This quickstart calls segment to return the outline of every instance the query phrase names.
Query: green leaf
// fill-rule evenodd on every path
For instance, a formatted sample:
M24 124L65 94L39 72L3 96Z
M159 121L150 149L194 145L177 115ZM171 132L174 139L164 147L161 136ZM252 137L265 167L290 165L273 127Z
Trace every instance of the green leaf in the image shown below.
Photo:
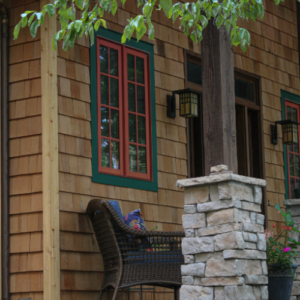
M238 33L236 32L232 37L231 42L232 40L232 44L235 46L238 46L240 43L240 39Z
M106 24L106 20L104 19L100 19L102 25L105 29L107 27Z
M68 43L71 48L72 49L73 49L76 37L76 33L77 33L74 27L73 27L71 31L70 32L69 40ZM92 26L91 28L93 29Z
M60 0L61 4L62 7L66 7L67 3L67 0Z
M76 19L76 10L73 10L73 7L69 7L67 15L69 19L72 19L70 20L75 21Z
M57 43L59 39L59 33L60 32L56 33L52 40L52 45L54 50L58 49L57 48Z
M217 18L216 19L216 23L218 30L220 28L224 21L224 19L223 15L219 14Z
M208 22L207 18L203 15L200 16L200 21L202 25L203 29L207 26Z
M190 39L191 38L193 42L197 43L198 42L197 35L195 30L194 29L190 35Z
M31 25L30 28L30 32L33 38L37 37L36 36L37 30L40 25L39 22L39 20L35 20Z
M63 46L62 46L64 50L67 50L68 49L69 41L70 33L68 32L65 36L63 42Z
M115 15L116 12L118 8L116 0L113 0L112 3L112 5L111 10L113 15Z
M82 10L83 8L83 0L75 0L75 3L78 8Z
M28 21L28 25L29 27L34 19L35 15L35 14L36 13L32 14Z
M20 29L22 24L21 21L22 23L22 19L15 27L14 30L13 35L14 33L14 39L17 39L19 34Z
M27 24L28 20L27 16L23 17L21 20L22 24L22 28L24 28Z
M147 29L145 23L143 22L137 29L137 33L136 34L138 42L142 36L146 33Z
M77 19L74 23L74 27L77 33L79 33L81 31L82 21L78 20Z
M94 25L95 32L96 30L97 32L99 28L101 23L100 18Z
M92 25L89 30L90 42L92 46L94 43L94 29Z
M46 10L48 13L50 17L51 18L55 13L55 6L51 4L46 4Z
M127 38L124 32L121 39L121 43L126 43Z
M154 27L152 23L150 22L152 21L148 22L148 32L149 38L153 40L154 38Z

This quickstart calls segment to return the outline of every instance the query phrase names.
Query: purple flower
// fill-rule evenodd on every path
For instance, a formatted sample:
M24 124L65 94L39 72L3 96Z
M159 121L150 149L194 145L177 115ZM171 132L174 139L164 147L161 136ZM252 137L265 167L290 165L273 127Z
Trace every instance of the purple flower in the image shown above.
M287 248L283 248L283 252L287 252L291 250L290 247L285 247Z

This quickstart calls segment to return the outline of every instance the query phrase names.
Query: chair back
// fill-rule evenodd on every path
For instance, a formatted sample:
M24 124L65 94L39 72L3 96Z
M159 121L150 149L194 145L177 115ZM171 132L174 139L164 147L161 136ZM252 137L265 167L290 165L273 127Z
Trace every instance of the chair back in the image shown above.
M95 234L100 251L103 259L105 275L103 286L110 284L114 286L116 284L112 284L120 279L115 277L120 277L122 270L122 258L121 253L115 232L118 220L114 221L115 218L121 219L117 215L112 216L113 209L107 201L96 199L89 201L87 209L87 213L91 221Z

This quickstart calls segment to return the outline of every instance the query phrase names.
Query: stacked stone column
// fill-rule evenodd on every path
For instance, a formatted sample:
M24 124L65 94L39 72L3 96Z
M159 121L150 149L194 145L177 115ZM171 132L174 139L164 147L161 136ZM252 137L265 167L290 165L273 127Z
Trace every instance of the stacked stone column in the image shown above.
M262 188L266 184L265 180L251 178L237 175L227 171L227 166L222 166L213 167L210 176L181 180L177 181L177 186L185 188L185 203L183 219L183 226L186 236L181 244L185 262L181 270L183 283L180 294L180 300L268 300L266 253L266 242L264 234L264 215L261 214Z
M294 221L295 221L295 226L299 231L300 229L300 199L291 199L283 201L285 206L287 211L291 210L290 211ZM291 300L296 300L300 299L300 247L298 247L299 249L299 254L297 258L296 259L298 260L293 262L298 264L298 269L297 267L295 275L294 279L292 292L291 296ZM290 234L297 242L300 242L299 235L298 233L291 231Z

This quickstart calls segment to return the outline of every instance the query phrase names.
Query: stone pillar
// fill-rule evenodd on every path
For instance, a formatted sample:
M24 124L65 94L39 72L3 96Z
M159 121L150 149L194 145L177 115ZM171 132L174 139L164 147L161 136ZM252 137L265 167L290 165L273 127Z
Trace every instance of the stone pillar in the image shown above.
M296 229L300 230L300 199L291 199L287 200L284 200L284 204L286 207L286 211L290 210L294 221L295 221L295 225ZM298 268L296 270L291 297L291 300L295 300L300 299L300 248L299 250L299 254L295 263L299 264L298 265ZM299 242L300 240L299 238L299 234L295 232L289 232L294 236L292 236L295 240Z
M185 202L183 220L183 226L186 236L181 244L185 262L181 270L183 283L180 294L180 300L268 300L268 284L266 257L266 240L264 234L264 217L261 213L262 193L262 187L266 185L265 180L236 175L227 170L226 165L212 167L210 176L181 180L177 181L177 186L185 188Z

